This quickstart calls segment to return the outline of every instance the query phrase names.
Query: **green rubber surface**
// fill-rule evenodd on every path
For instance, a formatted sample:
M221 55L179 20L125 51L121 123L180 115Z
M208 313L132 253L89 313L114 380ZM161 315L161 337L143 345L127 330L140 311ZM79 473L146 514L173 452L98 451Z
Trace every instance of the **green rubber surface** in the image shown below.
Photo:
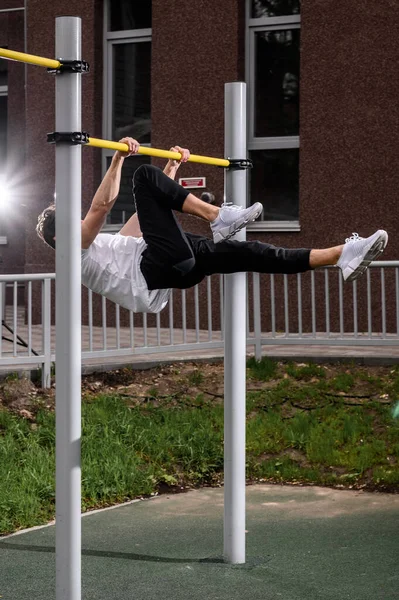
M83 519L82 596L83 600L203 600L243 600L310 600L314 599L399 600L399 495L377 494L309 487L259 485L247 487L247 561L245 565L231 565L223 563L223 489L205 489L177 495L164 496L89 515ZM0 539L0 600L49 600L55 598L55 527L50 527Z

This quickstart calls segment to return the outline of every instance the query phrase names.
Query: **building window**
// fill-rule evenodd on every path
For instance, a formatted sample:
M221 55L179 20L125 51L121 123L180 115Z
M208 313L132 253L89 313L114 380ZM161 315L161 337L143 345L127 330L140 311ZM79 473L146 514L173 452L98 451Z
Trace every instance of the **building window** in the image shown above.
M151 0L142 0L135 2L128 0L109 0L105 2L104 29L105 33L104 50L105 69L104 84L104 109L103 134L105 138L115 140L128 136L137 139L141 145L151 146L151 15ZM124 162L120 194L108 219L108 225L122 225L134 212L132 193L132 177L136 169L142 164L150 164L150 157L136 156ZM108 168L113 152L103 150L103 173Z
M113 32L118 31L151 29L152 13L152 9L151 0L140 0L139 2L130 0L110 0L108 3L108 9L109 13L108 17L109 31Z
M249 226L250 229L262 230L299 231L299 90L300 68L300 0L247 0L247 62L246 66L249 96L248 149L255 168L249 174L250 182L249 187L251 204L258 201L264 205L264 211L258 220Z

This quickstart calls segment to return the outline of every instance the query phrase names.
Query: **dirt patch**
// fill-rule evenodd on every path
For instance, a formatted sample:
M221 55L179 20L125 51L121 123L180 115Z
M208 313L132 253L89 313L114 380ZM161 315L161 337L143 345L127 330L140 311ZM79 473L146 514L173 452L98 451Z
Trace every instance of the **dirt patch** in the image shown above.
M203 402L211 401L221 402L223 398L223 366L216 364L177 363L143 371L136 371L129 369L123 369L110 373L103 373L93 374L84 378L82 385L83 394L96 394L100 393L109 394L115 393L123 397L130 398L135 404L151 400L157 404L167 400L173 404L173 399L184 397L195 399L201 396Z
M100 394L121 396L132 406L150 401L154 405L173 406L184 401L185 405L215 404L222 403L224 396L224 368L222 363L204 363L188 362L164 365L148 370L141 371L128 368L124 368L109 372L93 373L82 378L82 396L89 400ZM339 402L348 405L361 405L373 402L388 404L395 400L393 383L399 380L399 371L391 367L349 367L337 364L323 365L325 378L315 377L305 380L296 379L286 373L287 364L279 361L275 378L260 382L249 369L247 373L247 393L253 393L272 390L283 381L290 385L286 395L279 403L282 407L283 417L289 419L297 412L311 410L320 406L321 398L304 397L299 399L291 397L293 388L300 390L307 386L316 386L321 382L325 381L327 388L322 403ZM35 414L39 407L54 408L55 382L50 390L44 390L28 380L9 377L0 384L0 404L10 410L16 412L27 410ZM355 383L349 391L334 390L329 386L343 373L355 376ZM304 367L304 363L294 363L297 369Z
M54 403L54 390L47 391L44 398L37 387L29 379L8 379L0 385L0 406L3 406L10 411L18 414L22 417L34 421L36 413L40 407L47 406L49 409Z

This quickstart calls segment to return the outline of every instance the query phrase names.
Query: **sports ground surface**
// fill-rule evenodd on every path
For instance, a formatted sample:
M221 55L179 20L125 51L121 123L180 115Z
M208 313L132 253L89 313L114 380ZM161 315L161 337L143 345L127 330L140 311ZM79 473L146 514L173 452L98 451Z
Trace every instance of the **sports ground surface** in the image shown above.
M311 600L315 599L398 600L399 593L399 495L372 493L314 487L258 485L247 487L247 563L238 567L223 563L223 490L210 488L177 495L166 495L87 515L83 520L82 595L83 600L184 600L231 600L247 598L251 600ZM0 539L0 596L2 600L48 600L55 597L55 527L50 526L6 538Z

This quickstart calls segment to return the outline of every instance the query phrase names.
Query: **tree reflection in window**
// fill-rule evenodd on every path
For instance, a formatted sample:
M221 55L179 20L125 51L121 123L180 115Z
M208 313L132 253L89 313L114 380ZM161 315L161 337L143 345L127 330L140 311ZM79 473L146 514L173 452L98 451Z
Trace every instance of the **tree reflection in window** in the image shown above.
M285 16L300 13L300 0L252 0L252 7L251 16L252 18L271 17Z
M255 107L255 137L297 135L299 131L299 54L300 32L299 29L256 32L256 60Z
M251 151L250 156L254 166L250 173L250 196L252 204L258 201L264 205L263 213L259 220L270 221L297 221L299 217L299 149L287 149L265 150Z
M114 67L113 72L113 139L119 139L126 136L133 137L143 144L151 142L151 42L130 43L116 44L113 48Z
M142 0L135 2L131 0L113 0L109 2L110 16L110 31L129 30L147 28L151 28L152 24L152 4L151 0Z

